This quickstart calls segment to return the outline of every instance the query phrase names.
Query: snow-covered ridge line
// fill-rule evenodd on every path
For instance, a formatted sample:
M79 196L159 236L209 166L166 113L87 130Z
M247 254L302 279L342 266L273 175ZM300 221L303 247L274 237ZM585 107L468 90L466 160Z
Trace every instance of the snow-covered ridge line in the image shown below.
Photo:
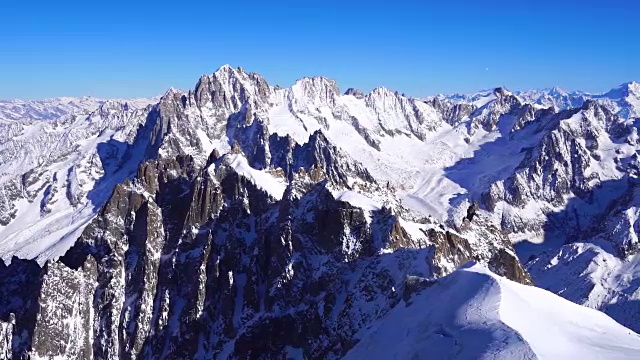
M640 351L640 335L625 328L604 314L572 303L542 289L519 284L496 275L483 265L470 263L436 282L404 303L400 303L386 316L371 327L360 332L358 344L347 354L346 359L354 359L374 357L393 358L449 358L453 356L461 358L482 358L529 359L533 358L546 359L572 358L589 359L613 358L618 359L634 359Z

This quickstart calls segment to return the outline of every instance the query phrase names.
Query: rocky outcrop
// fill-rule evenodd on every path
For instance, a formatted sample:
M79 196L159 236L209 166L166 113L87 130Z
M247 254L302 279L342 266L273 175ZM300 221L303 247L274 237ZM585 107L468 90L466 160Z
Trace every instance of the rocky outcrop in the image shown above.
M457 125L461 122L472 113L476 110L476 107L472 104L461 102L455 102L445 99L435 97L425 102L430 105L440 113L445 121L449 124L453 126Z
M492 95L495 97L495 101L491 101L476 110L470 115L471 121L469 131L472 136L476 131L481 128L486 131L490 132L496 130L499 122L502 117L510 115L515 112L519 111L523 104L517 97L504 88L495 88Z

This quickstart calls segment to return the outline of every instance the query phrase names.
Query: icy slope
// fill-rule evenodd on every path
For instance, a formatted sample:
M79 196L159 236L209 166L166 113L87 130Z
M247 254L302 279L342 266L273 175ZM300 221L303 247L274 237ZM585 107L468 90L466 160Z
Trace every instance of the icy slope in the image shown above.
M638 235L640 208L640 190L636 179L630 179L635 181L622 181L622 194L619 199L612 200L609 208L579 234L577 234L573 242L547 250L528 264L529 269L536 280L536 284L576 303L603 311L621 323L635 331L640 331L640 260Z
M640 355L640 336L622 326L604 314L572 303L544 290L519 284L495 275L483 266L471 263L444 278L397 306L370 328L359 332L360 342L347 354L346 359L380 358L391 359L425 358L496 359L635 359Z
M627 259L620 259L604 249L609 248L606 243L574 243L565 245L556 250L550 251L544 254L529 265L529 269L536 278L537 285L555 293L573 302L592 308L602 310L617 321L636 331L640 330L640 263L640 256L636 254L631 256Z

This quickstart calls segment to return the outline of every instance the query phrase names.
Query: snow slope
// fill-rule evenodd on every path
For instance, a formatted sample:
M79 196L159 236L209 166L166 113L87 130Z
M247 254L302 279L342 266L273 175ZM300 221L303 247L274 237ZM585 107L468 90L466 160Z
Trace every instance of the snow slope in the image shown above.
M370 328L359 332L360 342L348 353L345 359L381 358L392 359L429 358L492 359L636 359L640 354L640 335L625 328L604 314L572 303L542 289L519 284L493 274L483 265L469 263L408 300L399 304L387 315Z
M567 244L542 254L539 258L529 264L528 269L536 281L536 285L553 292L572 302L603 311L621 323L636 331L640 329L640 254L631 255L628 259L620 259L604 249L610 248L607 243L598 243L577 243Z
M75 242L84 228L93 218L110 195L113 188L135 172L144 155L144 148L135 148L134 140L148 113L144 110L127 109L123 103L108 100L88 115L68 115L55 120L0 121L0 129L6 130L0 136L0 221L0 257L7 263L15 256L28 259L37 258L42 265L46 260L62 256ZM143 147L147 144L136 144Z

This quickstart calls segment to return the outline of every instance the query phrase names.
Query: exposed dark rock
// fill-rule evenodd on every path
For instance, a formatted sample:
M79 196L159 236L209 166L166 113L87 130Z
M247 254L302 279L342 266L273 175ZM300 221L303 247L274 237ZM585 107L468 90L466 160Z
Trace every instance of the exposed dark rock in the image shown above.
M469 222L473 221L473 217L475 216L479 209L478 203L475 201L468 207L467 211L466 218Z
M365 95L364 94L361 90L353 88L350 88L346 90L344 94L347 95L351 95L357 98L358 99L363 99Z
M434 98L425 102L430 105L440 113L445 121L451 125L456 125L460 123L466 116L468 116L476 110L476 108L474 105L466 103L454 103L450 101L443 99Z

